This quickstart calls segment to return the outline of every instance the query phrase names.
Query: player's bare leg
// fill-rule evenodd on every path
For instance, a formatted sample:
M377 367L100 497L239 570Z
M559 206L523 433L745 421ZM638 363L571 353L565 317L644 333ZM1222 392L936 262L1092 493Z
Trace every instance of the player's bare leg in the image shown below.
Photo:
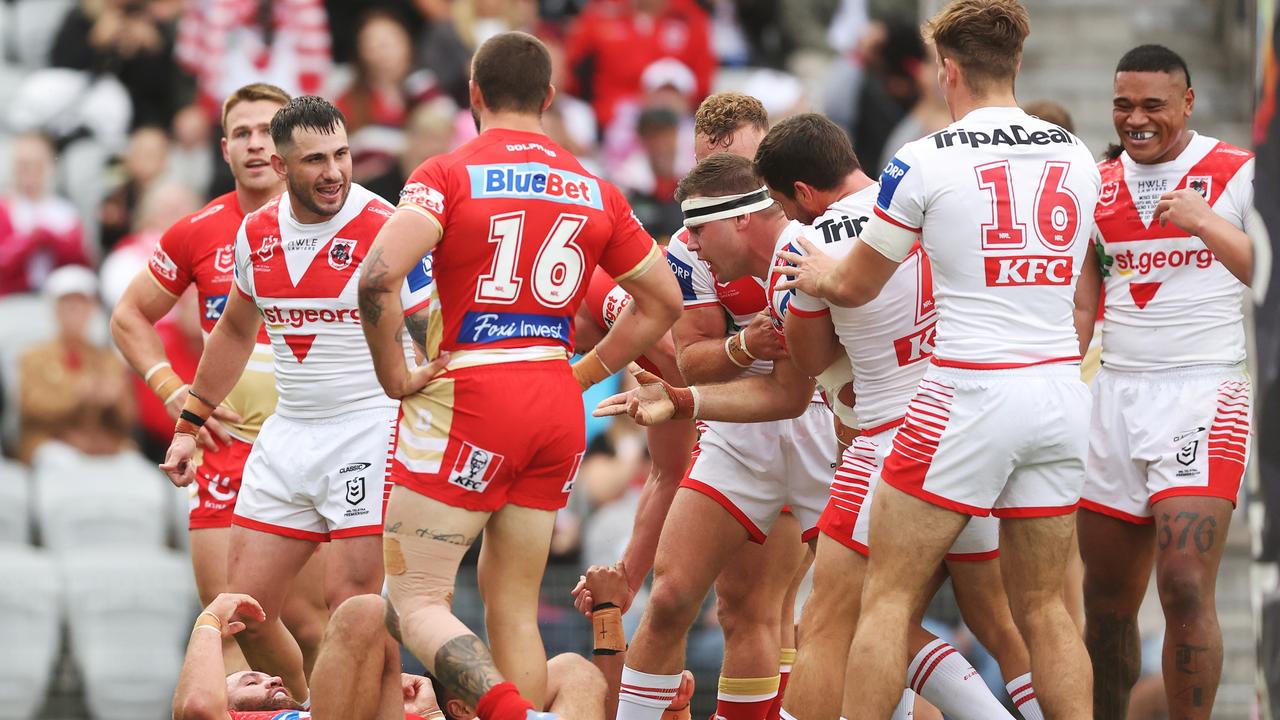
M382 538L379 534L331 540L327 551L324 591L326 604L331 610L342 604L346 599L359 595L380 593L383 585L382 548Z
M780 680L778 693L769 709L767 717L771 720L777 720L780 716L781 707L797 655L797 634L796 601L799 589L813 564L817 538L815 537L807 542L803 557L794 575L783 601L780 617L780 649L779 668Z
M555 512L508 505L492 515L484 531L485 541L481 549L478 568L479 589L484 603L486 628L494 661L505 678L515 683L522 695L534 703L535 707L543 707L547 683L547 661L537 621L539 594L555 521Z
M1163 656L1163 673L1171 718L1196 720L1210 717L1220 680L1223 660L1223 643L1216 610L1216 582L1234 505L1222 498L1174 496L1153 504L1156 530L1156 580L1166 622Z
M730 559L747 541L746 530L714 500L698 492L683 488L677 492L663 529L655 562L655 574L652 591L639 627L628 648L627 666L653 674L677 674L683 671L687 631L696 619L708 591Z
M845 687L845 669L859 613L867 560L863 555L820 532L817 541L817 551L814 566L812 591L802 611L798 637L804 648L797 654L782 707L790 715L797 718L836 718L840 713Z
M782 631L780 627L780 612L807 549L801 541L801 528L794 516L784 513L774 523L764 544L746 543L734 554L715 581L718 620L724 634L725 650L721 671L717 714L729 720L739 720L745 716L765 718L770 705L752 701L735 700L734 696L756 696L770 691L776 694Z
M1063 601L1062 584L1075 523L1074 513L1046 518L1006 518L1001 521L1001 569L1014 618L1026 642L1031 657L1031 671L1036 683L1036 696L1046 716L1055 720L1090 719L1091 676L1090 661L1082 641Z
M875 492L868 545L876 549L869 560L858 627L849 655L849 674L860 679L861 701L847 716L852 720L882 720L890 715L900 700L908 663L908 635L913 614L927 600L931 579L969 517L929 504L882 482Z
M555 656L545 663L548 678L547 695L544 707L556 716L573 720L605 720L604 703L607 687L606 679L593 664L582 656L570 652Z
M1153 524L1135 524L1083 509L1077 512L1079 545L1084 567L1085 639L1093 670L1093 708L1095 720L1124 720L1127 716L1130 691L1139 677L1141 668L1141 641L1138 630L1137 616L1147 589L1155 554L1155 529Z
M302 653L304 670L307 677L311 677L330 613L325 601L325 559L327 552L321 545L308 560L295 578L281 610L281 620L297 642Z
M450 606L459 563L469 547L475 542L489 517L489 513L461 510L398 486L393 489L385 512L384 560L394 625L401 640L438 680L472 708L491 689L504 681L486 647L451 611Z
M947 561L946 566L952 579L956 600L966 625L982 645L997 660L1003 679L1007 682L1031 672L1030 655L1014 621L997 559L980 561Z
M640 496L636 511L632 535L622 558L629 578L629 585L633 593L641 587L645 578L653 567L655 556L665 519L678 489L691 461L691 453L698 436L692 421L672 421L646 428L647 444L651 460L651 469Z
M280 620L280 613L294 578L314 551L316 543L262 532L239 526L232 526L228 554L228 591L246 594L258 600L266 615L265 622L246 622L246 629L235 636L250 666L256 670L280 677L295 698L308 698L308 687L303 669L302 655L297 642Z
M323 646L313 677L315 689L312 698L312 713L314 720L402 720L405 714L400 673L399 645L387 634L384 623L386 603L379 595L361 595L349 599L336 608L324 635Z
M1072 538L1066 571L1064 575L1064 601L1079 631L1083 634L1085 622L1083 588L1084 570L1079 545L1077 524L1077 531L1076 536Z
M230 534L230 528L200 528L189 530L190 554L198 593L202 607L207 607L217 595L226 590L227 576L227 556ZM223 642L223 658L228 673L248 670L249 666L233 637L224 637Z

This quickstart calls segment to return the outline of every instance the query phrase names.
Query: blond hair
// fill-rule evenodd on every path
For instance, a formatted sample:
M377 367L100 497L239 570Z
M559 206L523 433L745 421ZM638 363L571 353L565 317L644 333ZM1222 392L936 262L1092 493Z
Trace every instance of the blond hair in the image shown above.
M271 101L276 102L283 106L290 102L291 96L285 91L277 86L266 83L250 83L239 88L226 98L223 104L221 118L224 136L228 130L226 126L229 113L235 106L243 102L262 101Z
M722 92L707 97L698 108L695 115L695 134L705 136L713 147L726 145L737 131L745 126L753 126L762 131L768 131L768 115L761 101L754 97L739 92Z
M1029 15L1019 0L953 0L925 24L923 30L925 39L934 43L940 58L953 60L963 71L966 81L973 92L982 93L991 82L1013 82L1021 58L1024 41L1030 33Z

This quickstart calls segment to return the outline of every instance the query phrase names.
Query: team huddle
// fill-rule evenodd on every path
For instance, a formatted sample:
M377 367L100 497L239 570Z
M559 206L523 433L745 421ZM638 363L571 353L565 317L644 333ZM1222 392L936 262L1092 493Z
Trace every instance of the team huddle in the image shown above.
M205 609L195 623L174 704L174 718L426 718L655 720L687 716L693 678L684 670L685 638L714 586L725 643L715 720L1013 717L959 652L920 625L926 604L949 576L965 621L998 662L1012 704L1024 718L1124 718L1139 666L1136 616L1154 566L1165 619L1164 682L1172 717L1209 718L1222 669L1222 642L1213 601L1218 564L1249 452L1251 397L1241 305L1251 279L1252 154L1187 128L1195 99L1185 62L1163 46L1135 47L1117 65L1113 114L1119 141L1101 164L1073 133L1019 109L1013 87L1030 18L1017 0L954 0L925 25L953 125L900 148L877 178L863 169L844 131L822 115L801 114L771 125L759 100L736 92L711 95L696 113L696 165L675 191L685 221L664 249L637 220L623 195L542 134L541 115L553 98L547 49L523 32L495 35L474 54L470 98L481 135L414 170L394 207L352 181L344 117L326 101L259 84L242 87L223 106L223 150L237 187L169 230L111 319L117 345L177 420L163 468L175 484L192 487L192 560ZM536 619L556 511L566 505L586 449L582 391L629 368L636 386L601 402L595 415L628 415L646 428L652 464L629 545L617 565L591 568L571 593L594 627L595 655L546 657ZM154 326L191 284L198 290L207 343L189 383L171 369ZM483 535L478 569L488 642L482 642L450 610L462 556ZM652 570L652 590L633 638L625 639L621 617ZM430 678L400 674L401 644L426 665ZM1081 378L1081 358L1100 345L1102 368L1089 386ZM812 591L793 624L797 587L812 565Z

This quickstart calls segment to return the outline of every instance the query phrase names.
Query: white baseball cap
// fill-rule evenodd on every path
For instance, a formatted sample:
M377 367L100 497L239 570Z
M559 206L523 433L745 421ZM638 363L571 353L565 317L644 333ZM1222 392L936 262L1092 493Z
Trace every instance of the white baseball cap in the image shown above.
M697 85L697 80L692 70L680 60L673 58L663 58L653 62L646 67L641 76L641 85L646 92L653 92L663 87L670 86L683 95L690 96L695 92Z
M56 300L67 295L79 294L96 299L98 295L98 282L96 274L87 268L79 265L66 265L58 268L48 275L42 287L42 293L48 300Z

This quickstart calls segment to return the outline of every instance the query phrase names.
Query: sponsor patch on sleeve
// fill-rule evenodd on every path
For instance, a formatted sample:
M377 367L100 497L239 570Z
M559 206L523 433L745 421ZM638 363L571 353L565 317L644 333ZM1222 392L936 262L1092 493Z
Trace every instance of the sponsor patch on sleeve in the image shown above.
M697 295L694 289L692 276L693 272L691 266L675 256L671 253L666 253L667 260L677 280L681 290L684 301L693 301L698 299Z
M178 269L175 263L162 247L158 246L155 249L149 262L150 267L155 274L161 278L172 282L177 280Z
M442 192L419 182L410 182L401 190L399 203L416 205L436 215L444 215L444 196Z
M419 291L430 285L432 281L432 256L429 252L422 260L411 269L407 276L407 281L409 288L413 293Z
M881 187L877 199L877 206L884 210L888 210L901 180L910 169L908 165L895 156L888 164L882 172L880 180Z

